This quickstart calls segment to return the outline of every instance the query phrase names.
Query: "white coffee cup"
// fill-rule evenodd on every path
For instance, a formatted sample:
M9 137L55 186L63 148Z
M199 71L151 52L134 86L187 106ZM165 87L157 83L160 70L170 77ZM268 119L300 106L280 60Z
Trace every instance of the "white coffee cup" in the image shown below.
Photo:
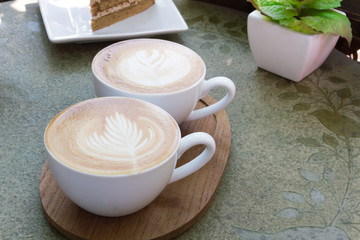
M195 172L205 165L212 157L216 148L214 139L207 133L200 132L192 133L182 138L178 124L168 113L156 105L137 99L121 97L105 97L87 100L69 107L58 114L49 122L44 134L44 141L49 167L56 181L65 194L76 204L82 208L97 215L113 217L131 214L143 208L153 201L163 190L169 184L179 180ZM184 152L196 145L205 145L206 149L195 158L183 165L176 168L177 161Z
M101 50L94 58L92 64L92 70L94 77L94 86L97 97L112 96L119 96L130 97L144 100L159 106L169 112L179 124L185 121L189 121L199 119L215 113L225 108L232 100L235 94L235 85L231 80L225 77L215 77L205 81L206 67L203 61L199 55L190 49L182 45L169 41L157 39L134 39L119 42L111 45ZM224 88L227 93L222 99L214 104L200 109L194 110L198 100L204 97L210 90L215 88Z

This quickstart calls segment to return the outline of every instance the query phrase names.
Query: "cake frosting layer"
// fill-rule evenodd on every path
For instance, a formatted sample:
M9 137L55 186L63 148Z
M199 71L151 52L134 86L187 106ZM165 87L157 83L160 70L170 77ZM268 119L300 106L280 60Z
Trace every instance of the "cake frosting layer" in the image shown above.
M90 0L91 11L92 17L91 22L91 26L93 31L100 29L113 24L117 22L137 14L145 10L154 4L156 0L126 0L122 1L106 0Z
M93 19L95 20L100 18L109 14L111 14L120 10L131 7L132 6L137 5L137 4L142 1L135 0L129 0L120 3L113 7L108 8L101 11L99 11L95 14L93 15Z

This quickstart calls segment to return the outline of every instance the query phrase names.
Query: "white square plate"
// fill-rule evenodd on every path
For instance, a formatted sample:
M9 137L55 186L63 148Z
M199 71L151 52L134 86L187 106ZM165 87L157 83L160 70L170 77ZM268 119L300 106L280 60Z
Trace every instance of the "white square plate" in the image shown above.
M113 40L148 36L152 36L160 34L177 33L187 31L188 27L172 0L156 0L155 4L146 10L138 14L121 21L110 26L93 32L91 29L91 15L90 11L89 0L39 0L40 9L48 36L52 43L83 42Z

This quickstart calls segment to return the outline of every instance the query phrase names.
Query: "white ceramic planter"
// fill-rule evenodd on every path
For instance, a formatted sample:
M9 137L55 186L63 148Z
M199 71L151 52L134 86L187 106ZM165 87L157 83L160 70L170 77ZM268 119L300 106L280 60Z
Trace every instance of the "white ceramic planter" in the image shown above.
M331 34L320 34L310 35L304 34L288 29L270 21L268 17L262 15L259 11L255 10L249 14L247 23L249 44L256 64L261 68L278 75L296 82L300 81L319 67L326 59L334 47L339 37Z

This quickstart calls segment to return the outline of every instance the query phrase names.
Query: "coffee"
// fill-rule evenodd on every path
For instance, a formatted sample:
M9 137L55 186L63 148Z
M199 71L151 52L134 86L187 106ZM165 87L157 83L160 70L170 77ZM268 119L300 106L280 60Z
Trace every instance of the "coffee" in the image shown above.
M187 88L193 85L204 77L205 71L205 66L201 58L194 52L188 48L179 44L168 41L156 39L137 39L135 40L123 41L112 45L100 51L94 58L92 67L95 74L105 82L114 87L128 92L145 93L166 93L179 91Z
M159 164L170 157L177 149L181 136L177 125L173 118L160 108L147 102L129 98L112 97L108 98L96 98L73 105L59 113L49 124L45 132L45 144L55 158L74 169L85 172L102 175L117 175L137 173Z

